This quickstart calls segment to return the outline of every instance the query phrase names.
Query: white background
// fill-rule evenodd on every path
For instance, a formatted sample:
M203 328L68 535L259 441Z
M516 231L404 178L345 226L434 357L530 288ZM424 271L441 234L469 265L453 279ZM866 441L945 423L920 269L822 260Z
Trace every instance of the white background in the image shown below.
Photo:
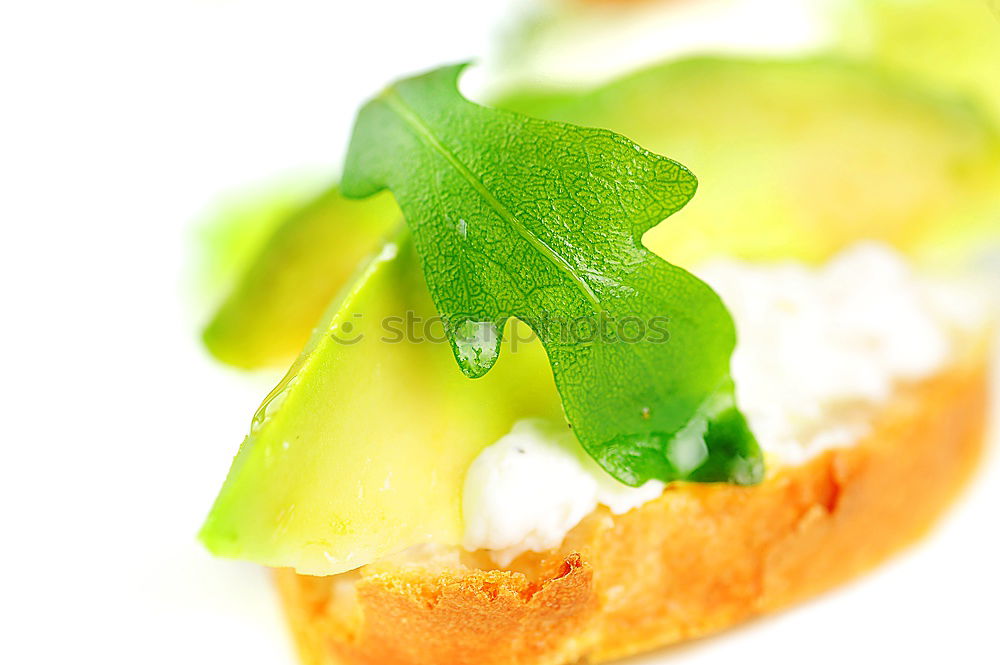
M0 663L293 663L293 656L265 574L254 566L211 559L193 537L226 471L254 408L274 376L241 376L211 363L196 341L201 314L190 288L193 230L221 194L296 173L335 173L357 103L392 77L436 64L489 54L496 30L510 14L512 2L362 0L358 2L179 0L168 2L57 1L0 4L0 272L3 367L0 565ZM995 629L1000 583L996 509L1000 508L1000 463L992 455L975 484L930 539L866 579L791 612L636 663L766 662L771 663L998 661ZM786 2L761 2L710 34L751 47L766 41L787 49L813 27ZM674 37L598 43L582 65L561 51L548 55L550 68L570 76L596 76L691 38L685 29ZM772 28L765 36L754 21Z

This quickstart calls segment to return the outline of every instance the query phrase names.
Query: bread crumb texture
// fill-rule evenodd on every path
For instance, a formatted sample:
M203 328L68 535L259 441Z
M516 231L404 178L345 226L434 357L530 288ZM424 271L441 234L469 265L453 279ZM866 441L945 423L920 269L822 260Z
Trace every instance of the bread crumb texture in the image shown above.
M957 365L934 378L899 391L877 417L870 435L856 445L828 451L800 466L781 468L760 486L673 484L659 498L620 516L600 507L572 530L559 548L541 553L527 552L500 570L486 554L457 552L377 563L336 577L309 577L278 569L277 581L303 662L314 665L555 665L602 662L716 632L750 618L788 606L852 578L918 538L940 514L970 474L983 442L987 390L986 363L980 360Z

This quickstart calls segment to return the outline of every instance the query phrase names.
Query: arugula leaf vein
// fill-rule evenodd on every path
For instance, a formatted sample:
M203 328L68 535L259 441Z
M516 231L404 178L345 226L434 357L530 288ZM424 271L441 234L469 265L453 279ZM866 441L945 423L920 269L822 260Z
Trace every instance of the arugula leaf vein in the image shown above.
M569 261L523 224L489 191L478 177L450 150L437 138L432 130L420 117L392 88L383 91L383 100L396 111L427 145L448 161L492 208L543 256L570 278L592 304L596 313L604 310L597 295L584 278L570 265Z

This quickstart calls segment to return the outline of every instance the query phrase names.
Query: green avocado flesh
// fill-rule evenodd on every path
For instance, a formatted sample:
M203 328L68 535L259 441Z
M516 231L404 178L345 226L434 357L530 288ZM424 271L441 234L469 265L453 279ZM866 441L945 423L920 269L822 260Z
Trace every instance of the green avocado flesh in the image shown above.
M1000 3L994 0L855 0L851 11L845 12L843 19L843 46L850 54L865 58L871 58L888 68L931 82L937 88L950 90L992 110L994 119L1000 117Z
M335 574L422 542L458 544L462 536L461 495L466 470L479 451L505 434L517 418L534 416L561 418L561 410L543 351L535 341L502 356L487 377L469 381L458 369L439 323L430 326L428 341L396 341L399 337L422 338L435 313L408 236L403 234L363 271L352 290L343 297L284 379L259 410L251 432L242 445L223 488L201 532L201 539L214 554L292 568L307 574ZM412 335L400 335L406 313L421 318Z
M331 300L355 272L360 261L375 250L401 217L391 195L385 194L361 201L345 199L336 188L332 188L311 202L306 202L279 225L223 302L203 332L204 343L215 357L228 364L244 368L286 366L300 351Z
M693 60L653 68L581 96L540 94L508 99L503 105L542 117L608 128L690 167L700 180L699 193L686 208L645 235L644 244L681 267L717 254L760 259L791 256L818 261L856 238L880 238L916 252L941 246L961 228L979 234L1000 193L1000 144L988 121L966 106L932 98L864 68L833 62L752 62L736 60ZM537 342L502 355L485 378L466 380L446 343L383 343L382 319L414 312L425 320L435 313L406 233L396 238L396 256L375 260L341 293L285 379L261 409L200 535L211 552L311 574L335 574L423 542L457 544L462 534L461 494L466 470L479 451L505 434L516 419L533 416L563 417L546 358ZM270 364L302 346L331 297L349 283L348 272L381 231L370 230L337 202L335 220L321 223L306 215L293 217L263 252L205 334L219 358L240 366ZM393 216L391 201L381 204Z
M623 134L649 150L670 156L687 166L699 178L699 193L684 209L646 234L643 243L670 261L686 267L716 255L764 260L789 257L818 262L860 238L883 240L918 257L932 259L941 248L986 233L997 234L995 213L1000 207L1000 138L986 115L956 99L940 99L872 69L835 60L773 61L694 59L653 67L582 95L524 95L504 101L504 106L526 113L577 124L606 127Z

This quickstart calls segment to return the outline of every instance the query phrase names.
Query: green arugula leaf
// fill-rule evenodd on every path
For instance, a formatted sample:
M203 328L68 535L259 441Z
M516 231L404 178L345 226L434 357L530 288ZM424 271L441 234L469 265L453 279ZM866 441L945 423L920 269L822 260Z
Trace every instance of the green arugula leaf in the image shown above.
M695 194L696 178L680 164L649 152L613 132L546 121L474 105L458 93L459 64L396 83L363 107L356 122L341 187L346 197L365 197L391 189L411 230L428 287L462 371L472 379L488 372L499 355L505 322L512 316L530 325L546 349L567 418L585 450L615 478L634 487L650 479L757 483L764 473L759 448L735 402L728 362L736 340L732 320L718 296L697 278L646 250L639 242L644 232L683 206Z

